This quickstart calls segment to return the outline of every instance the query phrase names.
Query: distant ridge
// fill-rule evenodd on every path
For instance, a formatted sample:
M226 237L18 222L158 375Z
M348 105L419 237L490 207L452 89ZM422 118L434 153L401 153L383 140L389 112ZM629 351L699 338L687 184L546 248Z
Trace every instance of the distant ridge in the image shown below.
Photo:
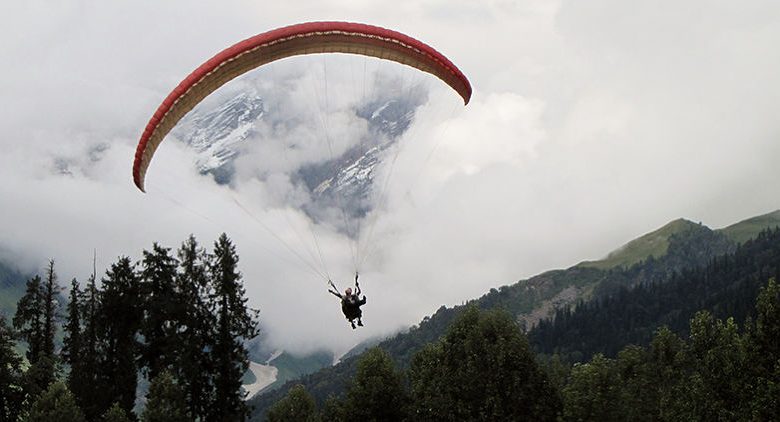
M627 268L650 257L659 258L666 254L669 246L669 240L672 235L679 233L700 229L702 226L685 219L680 218L671 222L656 230L646 234L627 243L611 253L604 259L593 261L586 261L579 264L582 267L595 268L604 270L618 267Z
M780 209L766 214L750 218L728 226L724 228L717 230L722 233L735 242L742 243L754 238L762 231L768 228L774 228L780 226Z

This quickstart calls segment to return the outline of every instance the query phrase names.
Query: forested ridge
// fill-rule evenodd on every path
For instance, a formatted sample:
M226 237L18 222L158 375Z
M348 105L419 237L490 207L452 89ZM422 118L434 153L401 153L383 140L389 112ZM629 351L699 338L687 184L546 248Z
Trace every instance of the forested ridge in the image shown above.
M707 265L668 272L662 277L647 278L635 286L626 285L610 289L610 293L587 302L581 301L574 306L567 306L558 310L553 318L544 320L528 334L532 344L537 351L548 354L556 353L572 362L587 360L598 352L613 357L627 344L648 345L658 327L666 326L676 334L686 336L690 320L697 311L706 310L719 319L731 317L740 324L754 314L754 301L761 286L770 278L780 278L780 229L762 231L756 238L738 246L734 252L712 258ZM627 270L628 275L637 271L656 272L657 260L650 260Z
M562 335L561 354L555 358L570 363L587 361L594 353L604 352L613 357L628 344L649 345L657 328L674 318L674 325L668 324L675 332L684 335L695 312L706 309L714 311L718 317L728 317L732 309L740 322L751 312L759 287L775 274L769 267L780 265L780 256L776 255L780 242L780 235L777 230L762 232L757 239L739 246L720 233L698 224L688 223L683 231L670 235L667 253L659 258L651 257L628 268L599 269L580 265L568 269L549 272L517 284L496 289L468 304L483 309L503 309L516 318L532 310L544 290L559 291L568 286L593 286L592 302L579 302L584 312L590 306L597 307L611 303L629 313L634 309L631 305L620 306L621 299L638 287L637 296L646 291L658 303L674 298L668 302L665 318L639 310L640 315L614 315L618 320L609 320L601 314L591 322L585 317L577 320L584 328L572 329ZM317 403L324 403L328 396L342 394L357 371L359 357L351 357L338 364L288 383L278 390L265 393L252 400L258 419L271 406L283 397L292 386L302 384ZM426 345L440 338L465 306L442 307L433 315L408 331L380 343L378 347L386 351L395 365L402 370L409 367L414 355ZM544 327L531 330L529 334L536 352L541 354L555 349L543 349L540 338L550 342L558 341L556 336L548 334L549 319L540 324ZM700 289L682 295L678 290L688 288L683 284L687 275L709 274L707 280L718 278L719 283L690 282ZM572 313L575 307L565 307L559 313ZM696 296L703 286L710 289L700 297ZM636 321L645 318L644 326L637 326ZM732 294L734 288L742 290L739 295Z
M386 351L378 347L369 350L356 361L357 369L341 395L331 395L323 401L316 400L303 384L296 384L267 410L268 421L363 421L367 420L420 421L457 420L479 421L516 420L553 421L661 421L724 420L732 421L779 420L780 408L777 401L780 386L780 288L773 278L763 285L754 301L754 317L741 326L733 318L719 319L707 311L698 311L689 322L689 336L682 338L665 327L658 328L647 346L625 345L613 359L597 353L589 361L568 365L557 355L535 357L526 337L508 312L501 310L482 310L472 304L460 311L442 337L415 353L408 368L398 368Z

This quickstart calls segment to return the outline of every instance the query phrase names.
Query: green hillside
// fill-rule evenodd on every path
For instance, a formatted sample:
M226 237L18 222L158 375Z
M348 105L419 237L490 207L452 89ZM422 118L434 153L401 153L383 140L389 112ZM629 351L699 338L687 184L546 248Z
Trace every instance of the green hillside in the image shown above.
M303 356L296 356L285 352L270 362L270 364L278 369L277 380L266 388L268 390L273 389L284 384L289 381L310 374L333 364L334 357L331 352L322 351Z
M580 266L605 270L618 267L627 268L652 256L657 259L666 254L669 246L669 240L672 235L699 228L701 226L684 219L677 219L656 230L631 241L611 253L605 259L594 261L586 261L580 264Z
M717 256L732 252L737 245L725 236L702 225L679 219L631 242L605 260L588 265L580 264L564 270L553 270L510 285L492 289L484 295L467 303L483 309L504 309L514 316L521 326L529 329L541 320L550 316L558 309L573 305L582 300L607 296L622 288L662 280L683 269L701 267ZM313 373L257 396L250 401L255 408L252 420L261 420L269 407L284 396L292 385L302 383L321 405L330 394L341 395L356 369L357 356L352 355L338 364ZM419 325L382 342L378 346L386 351L400 368L407 368L414 354L428 344L440 338L464 306L449 308L442 306L434 315L425 318Z
M718 230L736 243L743 243L748 240L755 238L762 230L769 228L774 228L780 226L780 209L770 213L747 219Z

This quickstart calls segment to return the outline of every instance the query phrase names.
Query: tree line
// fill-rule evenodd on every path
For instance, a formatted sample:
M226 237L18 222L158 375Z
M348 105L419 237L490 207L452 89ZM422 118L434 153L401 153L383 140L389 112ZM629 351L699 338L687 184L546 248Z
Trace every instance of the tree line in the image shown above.
M674 332L682 334L687 328L690 319L698 309L709 309L719 317L728 316L731 308L717 309L717 302L730 300L729 282L741 280L741 270L753 274L747 289L734 296L740 298L742 310L751 309L759 286L775 273L765 269L780 262L780 255L770 251L780 248L780 232L768 231L755 240L740 247L722 234L699 224L687 223L683 229L669 236L667 252L658 258L651 257L628 268L620 267L602 269L579 265L563 270L553 270L514 284L494 289L479 298L466 302L482 309L501 308L520 319L565 289L573 286L586 291L593 291L593 299L620 303L622 292L630 292L634 286L655 285L653 295L663 294L651 302L669 305L669 314L675 316L673 325L669 319L652 319L657 313L645 313L641 306L636 314L632 306L624 306L623 312L600 312L594 316L577 318L577 325L564 325L565 318L556 321L556 326L566 328L555 332L531 330L529 339L534 351L548 354L557 353L568 362L585 362L599 351L612 358L627 344L648 345L658 327L666 323ZM459 305L448 308L443 306L407 331L382 341L379 346L389 354L399 369L408 369L415 353L427 344L439 339L463 308ZM298 379L319 404L330 395L343 393L357 369L357 357L351 356L334 365ZM725 256L740 250L730 275L721 277L723 289L691 290L684 297L677 292L664 290L671 278L685 279L681 275L714 262L725 262ZM293 383L255 397L251 401L256 414L265 414L271 405L282 398ZM743 265L751 261L767 263L763 272ZM706 293L711 299L706 305L688 298ZM736 321L743 322L744 312L733 311ZM582 309L598 305L594 302L582 302ZM711 268L713 272L723 271L721 266ZM575 313L576 307L560 310ZM641 326L634 321L645 318ZM551 320L541 323L549 328ZM522 329L530 329L524 321ZM719 295L709 294L717 290ZM670 296L676 301L667 301Z
M780 279L780 229L762 231L756 238L738 246L733 252L710 258L704 265L672 270L665 276L613 288L610 293L587 302L581 301L574 306L563 307L557 310L554 317L543 320L528 333L535 351L549 355L557 354L569 362L587 361L598 352L613 358L626 344L648 345L659 327L664 325L677 335L687 335L691 318L700 310L707 310L715 317L723 319L731 317L738 323L743 323L755 313L754 302L760 288L770 278ZM668 267L659 260L649 259L623 272L631 273L657 273L655 266Z
M241 379L248 366L248 353L243 342L258 335L258 312L248 307L235 246L226 234L221 234L210 253L190 235L175 252L156 243L135 263L127 256L119 257L98 281L94 272L83 286L75 279L71 281L68 301L63 300L53 260L49 262L43 277L36 276L27 281L26 290L10 323L0 316L0 421L130 421L139 419L145 421L223 421L244 420L249 413L241 387ZM139 381L151 381L147 396L138 399ZM25 360L16 351L17 340L26 345ZM64 318L63 333L59 338L58 325ZM62 347L57 351L58 338L62 339ZM143 412L138 416L134 410L143 407Z
M613 359L597 353L589 361L568 366L559 356L534 355L523 332L509 313L499 310L484 311L472 305L461 311L443 337L415 354L408 369L398 370L390 355L379 347L371 349L359 358L356 372L342 395L332 395L320 404L301 384L292 387L265 415L269 421L427 421L450 420L488 421L532 420L539 421L650 421L727 420L731 421L780 420L780 312L780 288L772 278L761 290L755 303L755 317L740 327L733 318L719 319L707 311L698 312L689 322L690 336L684 339L665 327L657 329L649 346L627 345Z

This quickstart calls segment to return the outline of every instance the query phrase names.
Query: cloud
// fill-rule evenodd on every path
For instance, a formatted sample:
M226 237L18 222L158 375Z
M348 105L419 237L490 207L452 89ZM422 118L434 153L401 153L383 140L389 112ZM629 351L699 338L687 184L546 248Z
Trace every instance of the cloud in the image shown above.
M680 216L717 227L778 208L775 157L780 156L780 127L776 117L780 57L775 52L780 36L780 7L774 2L656 2L644 5L607 0L586 5L575 1L492 1L356 2L336 0L304 4L241 2L171 2L6 2L0 8L7 21L0 30L0 53L9 64L1 70L0 159L1 241L3 257L26 269L39 269L47 258L55 258L63 279L90 275L93 249L97 249L99 270L124 253L136 258L155 241L174 248L191 233L208 245L224 230L236 241L251 305L260 307L272 343L301 352L323 347L341 351L367 336L385 334L415 322L441 305L459 303L495 287L545 270L604 255L615 246ZM349 240L330 224L315 225L294 205L309 200L286 176L291 169L326 153L318 137L322 121L302 119L289 126L266 126L261 139L295 140L308 146L284 161L272 159L281 152L271 143L255 142L237 165L242 181L229 189L196 172L193 152L169 138L150 166L150 193L140 195L131 183L130 166L136 140L154 108L183 76L225 46L262 31L299 21L328 19L360 21L397 29L430 43L460 66L471 80L476 94L466 109L436 80L423 83L430 97L378 176L393 174L364 230L362 279L368 299L365 329L351 332L316 271L320 259L343 288L351 277L353 257ZM281 63L288 85L267 83L281 80L257 71L259 93L283 89L284 109L310 116L311 81L324 63L316 59L299 68L294 61ZM332 149L341 151L367 130L347 110L346 96L335 94L322 115L333 127ZM328 72L329 94L351 90L352 75ZM223 95L243 90L249 80L226 85ZM315 87L314 98L322 98L325 91Z

